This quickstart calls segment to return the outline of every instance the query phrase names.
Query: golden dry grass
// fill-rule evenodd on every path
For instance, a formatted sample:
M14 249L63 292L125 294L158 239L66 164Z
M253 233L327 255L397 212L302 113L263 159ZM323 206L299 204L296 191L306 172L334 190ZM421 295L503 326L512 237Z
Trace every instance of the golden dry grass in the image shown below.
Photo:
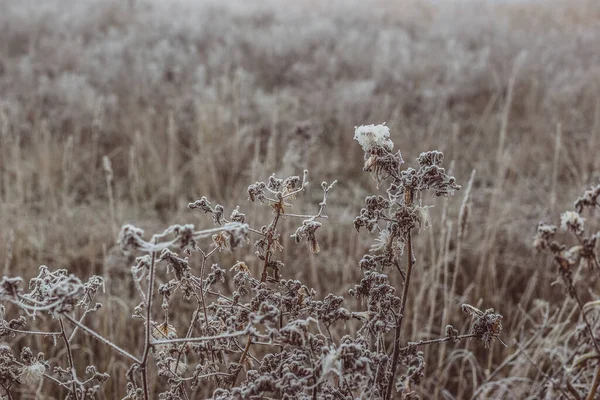
M546 258L536 255L530 244L538 220L555 218L584 187L600 178L600 5L594 1L504 2L456 1L424 5L415 1L369 5L362 2L260 4L175 1L21 1L2 0L0 20L0 260L5 260L4 274L32 277L40 264L69 269L83 277L100 273L108 277L105 306L90 325L118 343L139 343L143 326L130 323L133 306L128 260L114 247L119 226L129 221L155 232L173 223L206 224L184 206L203 195L232 208L238 204L251 215L262 216L266 211L246 203L246 185L271 174L310 170L312 181L339 179L339 186L329 199L329 222L319 255L307 257L284 242L285 277L301 277L320 294L345 292L361 275L357 262L368 249L371 237L354 232L351 219L359 212L364 196L375 191L374 184L363 174L361 149L352 143L353 126L386 121L405 159L414 160L421 151L438 148L444 152L454 174L463 186L476 169L467 229L459 258L456 253L458 216L463 192L432 210L432 227L418 235L417 264L406 326L413 340L443 335L442 316L446 311L449 322L466 329L468 324L458 310L462 302L494 308L504 314L504 342L529 339L528 313L535 317L538 298L563 305L561 290L550 285L555 275ZM515 348L494 345L489 355L468 344L448 347L438 370L439 349L428 349L429 374L421 389L426 399L439 387L458 398L467 398ZM500 381L490 397L505 398L526 393L540 378L527 362L520 359L499 371L493 378L517 377L529 380ZM90 338L80 344L100 370L111 373L104 398L123 396L125 364L116 356L96 357L107 353ZM114 212L112 216L101 157L109 156L114 170ZM47 382L36 398L62 398ZM540 359L551 338L558 344L562 334L558 332L531 353ZM37 348L50 348L49 339L22 340ZM452 274L457 275L456 296L447 297ZM221 264L232 265L243 253L222 257Z

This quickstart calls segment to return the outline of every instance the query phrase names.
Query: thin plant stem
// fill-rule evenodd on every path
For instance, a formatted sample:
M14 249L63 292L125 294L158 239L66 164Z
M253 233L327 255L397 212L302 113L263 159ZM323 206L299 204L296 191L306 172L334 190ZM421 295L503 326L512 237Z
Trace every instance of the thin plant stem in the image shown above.
M580 314L586 326L588 332L596 350L597 354L600 355L600 346L593 333L591 325L588 319L586 314L583 309L583 305L577 293L572 281L569 279L564 279L569 288L569 292L576 302L579 309ZM559 268L563 268L562 267L559 263Z
M388 386L386 390L384 398L388 400L391 398L393 384L398 364L400 352L400 344L402 323L404 318L404 314L408 296L408 291L412 272L414 264L413 260L412 241L412 236L410 228L407 234L407 268L405 280L403 287L400 308L398 314L396 326L395 330L393 351L392 360L389 376ZM406 194L406 205L409 206L412 204L412 193L409 189Z
M399 350L401 351L405 351L411 346L420 346L453 341L466 339L475 337L475 334L466 334L453 337L447 337L435 339L426 340L422 340L418 342L409 342L409 346L404 347Z
M240 336L247 335L250 329L250 324L244 330L216 335L210 336L199 337L185 338L179 338L159 340L155 340L151 342L152 346L160 345L164 345L178 343L182 343L186 342L193 343L229 338Z
M152 326L151 321L152 299L155 274L155 263L156 253L152 251L149 275L149 284L147 292L146 324L145 335L145 343L144 350L140 366L142 373L142 382L145 400L150 400L150 395L148 385L147 365L150 349L152 344L150 339Z
M77 393L77 383L76 372L73 357L72 350L70 344L69 338L67 337L64 325L62 318L59 318L59 322L61 329L61 335L65 344L67 352L69 367L71 371L71 376L73 381L72 384L72 393L76 400L80 399Z
M86 309L83 314L79 320L80 323L82 324L87 314L93 311L90 309ZM72 341L76 334L79 327L77 326L76 325L69 337L69 341Z
M9 400L13 400L14 399L8 387L7 387L2 384L3 385L1 385L3 389Z
M71 317L66 314L63 314L63 317L90 335L104 344L110 347L118 353L133 361L138 364L141 364L141 361L137 358L102 336L88 327L82 324L78 321Z
M598 364L595 369L594 378L587 397L586 396L586 400L593 400L596 394L598 388L600 384L600 364Z

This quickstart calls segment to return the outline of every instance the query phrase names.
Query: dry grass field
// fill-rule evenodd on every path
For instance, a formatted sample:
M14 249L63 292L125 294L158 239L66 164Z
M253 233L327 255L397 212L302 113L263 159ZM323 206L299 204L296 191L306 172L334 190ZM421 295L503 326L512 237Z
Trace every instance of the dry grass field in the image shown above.
M600 336L594 304L583 314L558 280L552 255L535 251L533 240L539 220L555 224L587 187L600 184L600 4L596 1L413 1L279 1L103 0L0 0L0 266L3 276L35 277L41 265L69 270L83 281L96 274L106 279L95 300L104 306L85 319L85 325L137 356L144 347L145 323L130 317L140 302L131 274L134 256L124 254L116 243L122 224L134 224L151 235L175 224L193 224L200 230L214 227L210 219L187 205L203 196L225 207L227 216L238 204L249 220L270 222L272 209L248 201L248 185L274 175L284 177L308 171L309 188L299 195L292 212L313 215L322 196L320 181L339 181L327 198L327 216L318 234L321 252L313 254L290 238L299 221L282 220L282 278L301 280L320 300L330 293L347 298L343 307L359 311L366 306L346 293L364 277L358 264L375 237L352 225L369 194L386 194L363 170L363 153L353 138L355 126L386 123L407 165L414 166L419 153L436 149L444 152L444 166L463 188L445 200L424 193L431 226L414 232L413 244L416 260L404 316L403 343L442 337L447 323L466 333L472 320L460 310L464 303L503 314L501 338L487 349L472 340L422 347L426 370L412 393L424 399L586 399L600 398L596 393L598 353L582 353L582 337L588 334L580 316L586 315L595 334ZM91 399L119 399L125 397L130 362L91 336L79 333L70 344L81 376L88 364L111 376ZM2 333L2 342L17 353L25 346L44 353L50 367L67 364L64 344L50 336ZM235 289L229 270L238 261L244 261L256 279L262 271L251 244L229 253L219 251L211 262L219 263L228 273L219 290L229 296ZM33 384L14 384L6 398L64 399L70 389L45 379ZM582 267L573 271L580 302L599 300L598 273ZM186 332L195 305L172 300L169 321L179 333ZM42 313L24 329L57 331L57 319ZM357 333L357 324L338 322L331 329L334 340ZM168 385L152 366L150 398L158 398ZM188 391L189 398L209 398L219 382L211 381ZM600 211L585 211L586 227L599 228ZM400 296L402 277L389 270L391 282ZM21 314L5 301L7 321ZM575 366L572 354L590 355ZM154 318L163 321L157 299ZM158 272L158 283L172 279ZM361 398L357 390L345 398Z

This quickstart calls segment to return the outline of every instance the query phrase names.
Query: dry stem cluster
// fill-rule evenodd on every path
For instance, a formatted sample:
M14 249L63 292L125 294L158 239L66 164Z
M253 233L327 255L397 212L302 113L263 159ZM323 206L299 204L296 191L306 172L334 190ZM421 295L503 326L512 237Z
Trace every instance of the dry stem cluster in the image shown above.
M149 400L156 389L149 379L149 370L154 368L167 385L157 397L164 400L189 399L191 390L211 382L214 399L279 399L420 398L416 389L426 370L422 346L475 338L487 348L500 333L502 316L490 309L482 311L465 303L462 310L473 318L470 331L463 334L448 324L445 337L411 342L401 328L408 301L411 276L418 272L417 258L413 251L413 234L427 227L426 193L446 197L460 188L441 166L443 155L439 150L422 153L417 160L418 168L400 169L404 162L399 151L394 152L387 125L356 127L355 138L365 151L364 168L379 184L388 183L385 195L370 195L353 223L358 232L362 227L378 236L370 251L358 264L365 275L347 294L360 300L363 307L352 312L345 307L346 298L317 292L298 280L286 278L285 265L277 256L283 250L282 235L287 234L297 243L307 243L309 251L319 254L318 231L324 219L328 196L337 182L321 183L322 197L315 214L297 214L289 212L295 201L308 187L308 174L279 178L273 175L248 187L248 200L272 207L272 219L262 226L252 226L238 207L228 211L221 204L212 205L205 196L188 206L209 216L215 228L197 230L194 225L174 225L146 240L143 230L131 225L123 225L117 241L123 252L137 255L130 276L140 300L131 317L144 325L144 348L126 349L127 345L103 336L85 324L100 308L104 278L93 275L86 283L64 269L52 270L44 265L24 290L21 278L4 277L0 284L0 299L20 316L9 320L5 306L1 306L1 335L10 338L20 334L51 336L58 346L64 346L66 359L49 362L42 352L35 356L30 348L1 348L0 384L9 400L15 386L34 384L45 378L64 388L72 400L92 399L109 376L92 365L76 365L74 361L75 344L82 335L89 335L129 362L125 399ZM217 261L219 253L232 251L252 243L259 274L242 261L224 269ZM55 331L29 330L39 314L49 314L61 328ZM186 328L171 324L171 315L182 311L184 302L193 306ZM280 229L282 219L300 220L300 225L291 235ZM342 333L344 324L356 328L337 338L330 333L334 323ZM226 296L219 285L230 279L236 290Z

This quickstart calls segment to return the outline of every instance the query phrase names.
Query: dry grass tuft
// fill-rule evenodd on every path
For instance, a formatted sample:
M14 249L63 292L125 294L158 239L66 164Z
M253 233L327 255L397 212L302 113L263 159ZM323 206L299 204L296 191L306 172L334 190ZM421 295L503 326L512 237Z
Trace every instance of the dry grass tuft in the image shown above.
M570 210L581 189L599 184L600 117L598 51L600 5L595 0L498 2L475 1L419 2L263 2L117 1L27 0L2 4L0 16L0 258L5 276L33 282L29 289L8 277L2 283L4 344L0 347L1 381L13 398L61 398L88 387L98 399L159 393L185 387L188 396L210 396L218 385L231 398L233 387L250 388L267 354L281 363L288 350L318 338L327 349L301 359L302 372L312 371L303 383L309 398L335 389L357 397L365 381L380 378L372 397L419 395L423 398L595 398L598 392L597 305L598 280L594 260L598 212L582 201L559 219L559 210ZM393 142L408 162L432 147L444 155L444 177L452 175L466 186L459 199L440 200L430 194L397 196L401 157L388 146ZM363 254L378 257L390 251L389 266L376 263L369 277L390 290L385 333L366 337L361 330L370 320L369 308L383 305L349 297L348 290L365 279ZM377 252L370 252L373 236L353 231L353 219L371 193L404 206L410 229L390 230L385 220L377 222ZM495 339L497 309L502 315L502 344L492 339L487 350L470 340L453 343L460 335L475 335L469 318L458 311L463 303L475 322ZM304 169L336 186L305 190L300 175L296 194L276 179L260 182L271 175L291 178ZM384 122L390 131L379 127L363 161L351 134L356 124ZM347 350L379 362L380 369L349 370L340 357ZM266 285L266 303L290 301L282 318L250 301ZM561 220L567 233L543 225L535 244L548 243L541 255L530 242L539 221ZM150 257L123 253L115 242L120 226L130 226L120 237ZM159 308L170 280L191 296L190 304L177 295ZM212 215L217 230L205 229L207 221L185 209L189 202L205 195L192 205ZM168 383L174 375L212 382L205 391L191 389L192 379ZM259 247L235 247L245 234L266 238ZM247 277L248 292L236 300L236 273ZM245 190L251 181L255 201L265 192L265 205L248 204ZM223 310L243 310L257 315L235 315L242 323L234 325ZM183 339L223 335L228 337L182 346ZM407 342L426 344L436 337L444 343L414 350ZM308 315L295 314L299 304L318 304ZM279 336L266 337L264 324L268 324ZM322 318L345 319L348 323L325 323ZM153 239L140 234L146 232L165 232ZM557 270L566 292L554 283ZM147 308L151 286L155 307ZM319 206L327 196L327 217Z

